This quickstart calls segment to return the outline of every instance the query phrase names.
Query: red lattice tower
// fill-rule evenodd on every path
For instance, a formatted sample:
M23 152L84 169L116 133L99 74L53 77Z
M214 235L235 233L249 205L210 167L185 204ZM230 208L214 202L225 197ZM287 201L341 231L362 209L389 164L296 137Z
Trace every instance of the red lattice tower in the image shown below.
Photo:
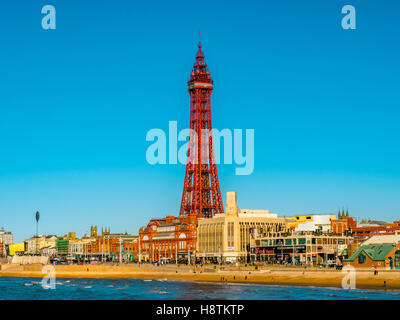
M201 44L199 41L198 50L195 62L188 85L188 89L191 101L190 108L190 132L189 139L188 154L182 198L180 210L180 215L188 215L192 214L198 217L210 218L215 214L224 212L218 177L213 145L210 98L213 88L213 81L204 59L204 55L201 49Z

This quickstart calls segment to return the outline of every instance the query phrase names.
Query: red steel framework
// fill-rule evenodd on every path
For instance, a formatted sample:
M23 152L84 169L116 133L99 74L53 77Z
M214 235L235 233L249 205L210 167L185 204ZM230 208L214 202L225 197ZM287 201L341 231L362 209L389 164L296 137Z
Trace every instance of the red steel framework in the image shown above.
M213 81L204 59L201 43L199 41L198 50L195 62L188 85L188 89L191 101L190 108L190 131L188 149L188 154L183 191L180 210L180 215L188 215L192 214L202 218L210 218L215 214L224 212L218 177L213 144L210 97L213 89Z

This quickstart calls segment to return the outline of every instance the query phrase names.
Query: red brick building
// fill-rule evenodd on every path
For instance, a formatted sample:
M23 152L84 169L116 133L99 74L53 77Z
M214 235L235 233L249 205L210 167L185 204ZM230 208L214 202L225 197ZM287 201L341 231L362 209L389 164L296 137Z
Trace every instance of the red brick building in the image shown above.
M400 269L400 246L395 244L382 244L380 245L363 245L347 259L345 259L343 265L350 265L357 268L369 268L373 267L389 269Z
M337 220L331 220L331 231L336 234L342 234L346 232L346 231L350 231L354 230L357 226L356 218L350 217L349 216L348 212L344 213L344 211L343 210L341 214L340 211L339 211Z
M138 260L138 255L139 249L137 236L133 236L125 234L118 235L108 234L103 237L97 237L95 241L86 243L82 246L84 247L83 251L85 254L89 254L93 256L102 257L106 259L119 260L119 256L122 251L123 259L125 261L134 261Z
M371 236L375 235L390 234L394 234L395 232L400 230L400 221L395 221L392 223L384 223L377 221L370 221L366 224L360 225L353 229L353 235L356 242L361 242L365 240Z
M197 222L197 217L194 215L187 215L178 217L170 216L160 219L152 219L147 226L139 229L139 233L141 256L142 261L158 262L161 261L176 261L176 259L193 259L196 251L196 246L197 236L196 232Z

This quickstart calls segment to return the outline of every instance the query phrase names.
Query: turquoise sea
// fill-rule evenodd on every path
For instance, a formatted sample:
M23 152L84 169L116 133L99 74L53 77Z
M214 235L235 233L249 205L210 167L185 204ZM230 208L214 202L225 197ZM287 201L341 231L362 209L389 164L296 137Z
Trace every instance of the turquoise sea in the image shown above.
M101 299L122 300L130 299L135 300L161 299L174 300L200 299L205 300L211 299L266 300L328 300L332 299L349 300L380 299L400 299L400 291L357 290L359 289L349 290L334 288L275 286L251 284L252 285L186 282L182 281L152 280L130 279L92 279L74 278L70 279L60 278L56 280L55 289L43 289L41 279L36 278L22 278L0 277L0 300L14 300L18 299L31 300L65 299L70 300L97 300Z

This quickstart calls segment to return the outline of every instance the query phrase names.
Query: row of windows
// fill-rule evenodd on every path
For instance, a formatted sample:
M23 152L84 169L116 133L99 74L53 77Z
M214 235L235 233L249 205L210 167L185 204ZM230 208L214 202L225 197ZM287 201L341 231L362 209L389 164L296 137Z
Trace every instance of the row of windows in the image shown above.
M222 239L224 222L219 222L219 223L200 225L198 230L199 244L199 252L218 252L218 250L221 250L222 244ZM284 224L280 223L262 222L239 222L240 228L240 250L245 251L247 246L250 242L250 228L254 228L267 230L284 228ZM228 248L234 248L234 240L235 236L234 227L234 222L228 222L227 227L227 244Z
M234 224L233 222L229 222L228 225L227 235L228 235L227 239L228 243L228 249L234 248Z
M222 234L223 234L222 230L223 224L219 223L217 224L208 225L199 227L198 233L199 241L199 252L216 252L222 249Z
M331 239L331 238L327 239L307 238L287 238L283 239L281 238L279 239L270 239L264 240L262 241L263 245L283 245L281 244L288 245L303 245L307 244L328 245L333 245L349 243L347 239L339 239L335 238Z

